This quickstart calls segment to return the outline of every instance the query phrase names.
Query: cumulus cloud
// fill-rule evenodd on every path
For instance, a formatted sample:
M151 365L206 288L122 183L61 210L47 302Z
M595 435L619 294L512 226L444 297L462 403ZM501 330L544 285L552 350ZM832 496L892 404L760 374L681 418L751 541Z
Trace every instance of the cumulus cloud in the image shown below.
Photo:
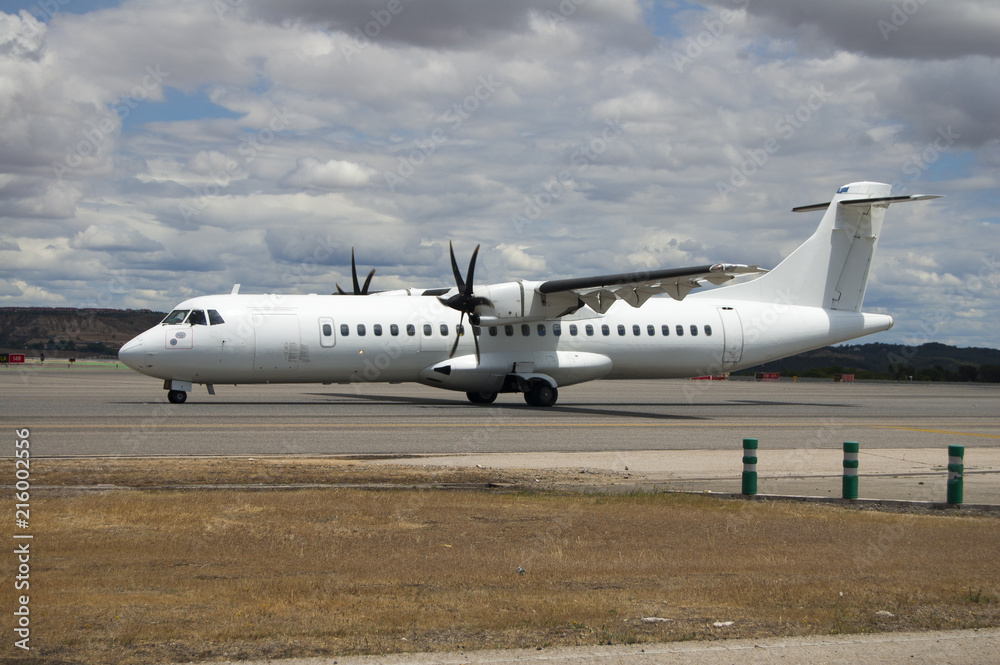
M323 162L313 157L307 157L298 159L297 168L286 176L284 180L285 186L310 189L331 190L363 186L369 182L377 172L369 167L351 162L333 159Z
M74 236L70 242L70 246L75 249L99 251L153 252L163 249L162 244L145 236L135 229L117 223L100 227L91 225Z
M988 2L845 3L713 0L665 5L607 0L443 0L337 3L306 0L187 4L181 12L173 0L126 0L97 9L57 13L43 23L26 14L0 14L0 212L5 260L0 267L4 302L85 304L110 271L131 275L116 304L169 309L180 297L244 285L244 291L326 292L350 282L350 248L356 248L359 266L375 267L377 288L451 285L448 240L462 259L481 243L477 281L567 277L721 261L776 264L811 233L820 215L791 215L790 207L827 199L838 186L861 179L893 183L897 192L946 194L943 200L890 210L865 305L899 315L886 340L916 331L924 312L949 311L965 284L987 284L961 301L983 326L942 325L942 335L986 344L1000 308L987 265L998 242L995 192L1000 184L1000 90L996 86L998 10ZM184 92L182 103L167 88Z

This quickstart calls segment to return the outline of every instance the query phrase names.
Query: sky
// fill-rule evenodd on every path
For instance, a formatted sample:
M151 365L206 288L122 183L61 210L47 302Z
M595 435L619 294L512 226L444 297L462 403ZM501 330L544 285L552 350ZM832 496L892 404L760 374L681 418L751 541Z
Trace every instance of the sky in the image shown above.
M894 315L896 327L866 341L1000 347L1000 5L986 0L706 0L702 2L634 0L144 0L1 0L0 12L0 305L168 309L190 296L230 292L327 293L349 284L352 247L362 276L375 267L374 289L452 285L447 243L452 240L461 265L481 243L475 281L540 280L724 262L774 266L812 233L822 213L792 214L791 207L827 201L843 184L865 180L892 183L894 194L939 194L946 198L891 207L872 268L864 310Z

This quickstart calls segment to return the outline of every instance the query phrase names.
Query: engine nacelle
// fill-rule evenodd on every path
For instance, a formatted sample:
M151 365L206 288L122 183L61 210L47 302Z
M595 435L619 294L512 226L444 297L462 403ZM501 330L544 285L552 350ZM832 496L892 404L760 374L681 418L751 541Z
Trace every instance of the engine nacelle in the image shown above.
M477 313L480 317L480 325L485 327L531 321L560 318L568 313L565 303L558 305L551 305L546 302L546 297L535 291L540 282L519 281L477 288L474 295L487 297L493 304L492 308L480 307Z
M586 352L564 351L543 351L539 352L505 352L483 353L477 364L475 355L466 355L438 362L422 370L418 375L420 382L434 387L469 392L503 392L505 385L511 385L507 377L519 377L529 380L537 375L552 379L554 387L571 385L602 378L612 371L612 361L607 356Z

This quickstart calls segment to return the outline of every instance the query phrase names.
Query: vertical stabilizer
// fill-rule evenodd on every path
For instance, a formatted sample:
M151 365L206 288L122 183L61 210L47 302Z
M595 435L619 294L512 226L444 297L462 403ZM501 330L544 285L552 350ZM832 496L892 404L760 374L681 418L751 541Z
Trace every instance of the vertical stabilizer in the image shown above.
M794 208L795 213L826 210L815 233L770 272L751 282L723 287L725 296L737 299L816 307L832 310L860 312L864 297L871 264L888 206L898 202L938 198L934 196L891 196L891 186L883 183L859 182L840 187L831 202Z

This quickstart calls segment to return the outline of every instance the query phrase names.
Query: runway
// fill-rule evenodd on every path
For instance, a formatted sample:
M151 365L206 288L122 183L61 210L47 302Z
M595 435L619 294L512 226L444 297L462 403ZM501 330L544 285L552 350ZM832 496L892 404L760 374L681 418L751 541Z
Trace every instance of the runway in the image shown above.
M169 404L159 383L125 368L73 367L51 364L0 370L0 387L4 396L0 416L7 428L31 428L33 456L282 455L372 455L376 456L708 450L739 450L744 437L758 438L762 450L839 450L843 441L859 441L863 449L944 449L952 443L971 449L1000 451L1000 386L985 384L897 384L893 383L645 381L594 382L561 389L559 404L549 409L526 407L520 395L503 395L491 406L470 405L463 395L409 384L217 386L214 397L198 386L184 405ZM1 452L12 456L12 446Z

